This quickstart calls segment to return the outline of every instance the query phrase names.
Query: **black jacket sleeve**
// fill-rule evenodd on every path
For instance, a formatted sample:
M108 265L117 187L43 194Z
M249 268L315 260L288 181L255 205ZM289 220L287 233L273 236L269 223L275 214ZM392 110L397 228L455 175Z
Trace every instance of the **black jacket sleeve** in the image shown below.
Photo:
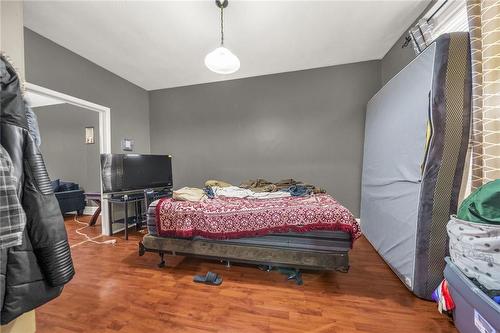
M61 286L68 282L75 274L63 218L56 198L53 192L42 156L31 135L25 129L24 171L23 206L26 212L28 234L31 240L34 252L47 282L52 286Z

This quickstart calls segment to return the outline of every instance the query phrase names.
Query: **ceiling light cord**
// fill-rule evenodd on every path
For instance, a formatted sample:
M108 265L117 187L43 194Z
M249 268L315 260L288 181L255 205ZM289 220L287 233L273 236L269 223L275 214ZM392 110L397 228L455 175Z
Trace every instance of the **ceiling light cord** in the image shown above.
M220 8L221 15L220 13L221 29L221 46L224 46L224 26L223 11L224 7L222 5Z

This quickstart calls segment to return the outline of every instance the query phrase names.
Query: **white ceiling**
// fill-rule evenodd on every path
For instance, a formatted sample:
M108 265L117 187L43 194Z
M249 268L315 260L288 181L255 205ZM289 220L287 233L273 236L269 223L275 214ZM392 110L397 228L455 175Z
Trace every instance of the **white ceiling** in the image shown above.
M230 0L229 7L225 11L225 46L233 51L241 60L241 68L236 74L221 75L210 72L204 65L204 56L219 45L219 12L212 0L194 1L24 1L25 26L133 83L148 90L159 89L335 65L377 59L381 59L404 31L418 17L430 0L411 1L240 1Z

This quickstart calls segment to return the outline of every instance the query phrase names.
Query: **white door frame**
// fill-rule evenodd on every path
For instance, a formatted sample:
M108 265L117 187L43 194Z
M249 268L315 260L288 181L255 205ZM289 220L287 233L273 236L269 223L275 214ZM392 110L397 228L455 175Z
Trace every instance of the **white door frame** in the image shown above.
M69 104L93 111L98 112L99 116L99 145L100 153L111 153L111 130L110 117L111 109L107 107L85 100L69 95L30 83L26 82L25 85L26 91L35 94L45 97L61 101L61 103L65 103ZM109 216L108 205L102 191L102 179L100 176L101 184L101 218L102 234L107 235L112 235L107 223Z

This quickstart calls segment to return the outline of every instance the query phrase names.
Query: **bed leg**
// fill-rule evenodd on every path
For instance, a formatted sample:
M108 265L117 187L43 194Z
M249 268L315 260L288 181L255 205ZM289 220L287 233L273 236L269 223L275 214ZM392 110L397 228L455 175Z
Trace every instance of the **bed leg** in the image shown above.
M146 251L145 252L145 247L142 242L141 240L138 244L138 252L139 256L143 256L144 255Z
M258 265L258 269L262 271L269 272L271 272L273 268L271 265Z
M348 273L350 266L348 265L346 266L337 267L335 270L338 272L343 273Z
M164 259L164 252L162 251L159 252L160 259L160 263L158 265L159 268L161 268L165 267L166 263Z

